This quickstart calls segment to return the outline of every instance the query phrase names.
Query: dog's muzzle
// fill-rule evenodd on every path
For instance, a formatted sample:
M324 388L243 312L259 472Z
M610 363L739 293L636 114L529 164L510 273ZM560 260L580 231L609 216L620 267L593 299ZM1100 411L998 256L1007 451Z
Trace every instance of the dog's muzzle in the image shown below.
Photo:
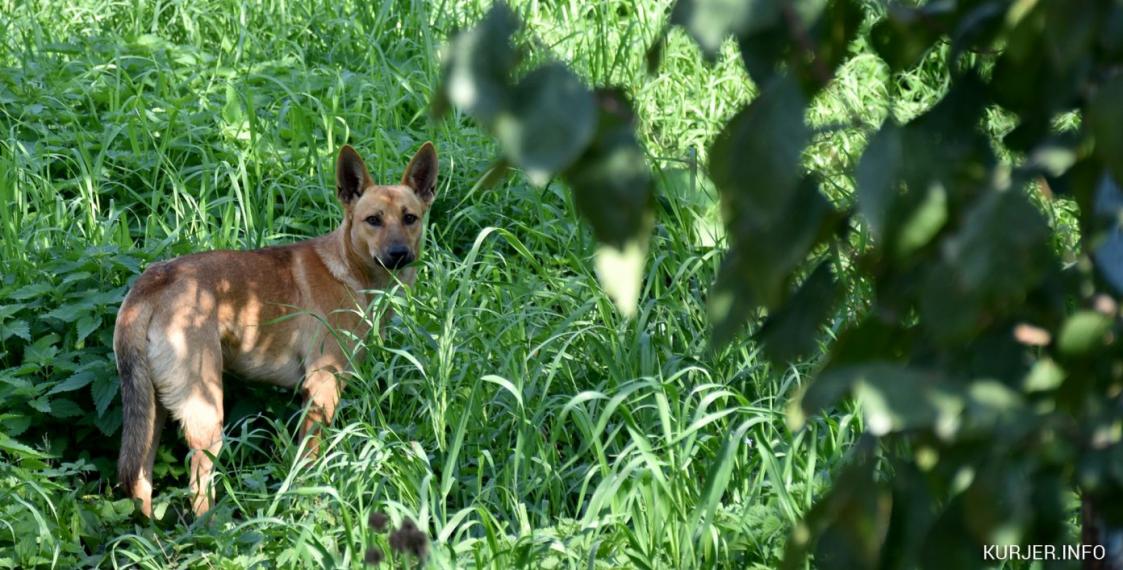
M406 266L414 261L414 257L408 247L402 246L393 246L384 252L379 261L384 266L389 269L399 269Z

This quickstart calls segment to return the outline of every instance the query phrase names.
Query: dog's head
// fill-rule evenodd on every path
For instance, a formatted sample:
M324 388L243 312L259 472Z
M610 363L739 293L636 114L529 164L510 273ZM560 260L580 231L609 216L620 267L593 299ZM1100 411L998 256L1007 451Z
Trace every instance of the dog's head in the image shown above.
M381 266L391 270L403 268L417 258L422 230L422 219L434 199L438 169L438 159L432 142L425 142L406 167L400 183L396 185L375 185L361 157L351 146L343 146L337 159L336 175L337 195L343 206L352 249L374 266Z

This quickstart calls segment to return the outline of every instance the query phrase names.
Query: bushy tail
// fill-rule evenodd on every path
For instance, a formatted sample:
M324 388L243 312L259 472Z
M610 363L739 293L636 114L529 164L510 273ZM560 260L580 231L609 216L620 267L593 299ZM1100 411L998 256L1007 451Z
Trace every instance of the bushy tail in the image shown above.
M142 307L130 306L127 299L118 316L114 336L114 346L120 381L120 391L123 403L122 440L118 463L118 480L127 494L135 496L137 482L140 478L152 446L156 427L157 402L147 355L147 329L152 313Z

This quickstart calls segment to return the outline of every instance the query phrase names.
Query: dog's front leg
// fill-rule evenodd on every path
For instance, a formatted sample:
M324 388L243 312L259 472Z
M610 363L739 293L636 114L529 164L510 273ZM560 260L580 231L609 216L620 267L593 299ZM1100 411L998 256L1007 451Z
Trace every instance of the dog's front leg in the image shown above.
M301 439L304 443L303 457L309 459L315 458L318 454L320 445L319 436L322 426L330 424L333 418L339 399L340 385L335 372L337 368L333 366L317 368L309 372L306 377L303 386L303 395L307 410L301 430Z

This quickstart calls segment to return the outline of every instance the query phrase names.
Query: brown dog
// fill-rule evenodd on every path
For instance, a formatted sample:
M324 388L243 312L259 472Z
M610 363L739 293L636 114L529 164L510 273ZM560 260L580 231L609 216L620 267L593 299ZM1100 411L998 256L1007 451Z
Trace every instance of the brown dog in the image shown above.
M337 195L345 210L341 225L330 234L294 244L244 252L220 251L190 255L150 266L138 279L119 310L113 337L123 401L122 443L117 474L127 493L140 500L142 513L151 517L152 466L167 413L179 421L191 451L191 484L195 514L205 513L213 502L211 457L221 449L223 424L223 370L232 371L242 377L290 387L301 384L308 411L300 435L312 451L318 444L312 428L332 420L341 384L336 374L348 369L347 351L325 325L365 338L370 328L353 308L368 303L367 291L386 288L398 281L412 285L416 270L408 266L417 256L422 230L422 219L435 196L438 160L432 143L425 143L411 160L399 185L375 186L361 157L348 145L341 149L336 166Z

